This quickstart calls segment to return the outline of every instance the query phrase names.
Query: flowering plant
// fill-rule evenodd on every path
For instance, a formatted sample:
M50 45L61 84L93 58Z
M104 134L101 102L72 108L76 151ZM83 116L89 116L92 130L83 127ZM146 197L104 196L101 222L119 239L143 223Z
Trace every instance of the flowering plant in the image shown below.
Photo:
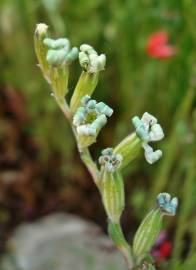
M152 259L149 254L161 230L162 224L163 216L168 215L175 215L178 204L177 198L173 198L167 193L160 193L157 197L157 201L155 205L142 221L134 237L132 246L125 238L120 223L121 216L125 206L125 196L122 169L132 162L138 155L143 147L146 160L151 165L162 157L162 150L154 150L149 143L163 139L164 133L161 126L156 118L152 115L146 112L141 117L135 116L132 121L135 131L122 140L116 147L109 147L103 150L99 158L99 168L93 160L89 151L89 146L96 142L99 133L113 113L113 109L108 105L103 102L98 102L91 97L97 85L99 78L99 73L105 69L106 62L106 58L105 54L98 55L94 48L86 44L81 45L79 50L75 47L71 48L70 41L66 38L60 38L56 40L49 37L48 26L44 24L38 24L35 31L35 51L44 77L51 86L52 94L55 100L69 122L76 140L80 156L90 173L100 193L102 200L108 219L108 232L114 243L124 256L126 260L129 269L155 269ZM69 65L78 58L82 68L82 72L72 96L69 105L65 97L68 92Z

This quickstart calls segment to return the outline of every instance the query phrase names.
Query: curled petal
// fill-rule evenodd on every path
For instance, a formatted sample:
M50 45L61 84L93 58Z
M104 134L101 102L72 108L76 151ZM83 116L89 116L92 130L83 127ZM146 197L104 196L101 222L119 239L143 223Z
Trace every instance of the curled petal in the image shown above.
M164 138L164 133L162 128L159 124L155 124L151 127L151 131L149 132L150 140L151 141L158 141Z
M143 147L145 151L145 153L144 151L145 157L146 159L149 164L152 164L159 160L162 156L162 152L163 151L159 150L154 151L152 147L147 144L144 144Z
M90 125L81 125L77 127L77 133L80 135L91 136L95 136L96 134L96 128L94 128Z
M171 195L167 193L160 193L157 197L157 203L165 215L175 215L176 213L176 212L178 205L178 199L175 197L171 199Z

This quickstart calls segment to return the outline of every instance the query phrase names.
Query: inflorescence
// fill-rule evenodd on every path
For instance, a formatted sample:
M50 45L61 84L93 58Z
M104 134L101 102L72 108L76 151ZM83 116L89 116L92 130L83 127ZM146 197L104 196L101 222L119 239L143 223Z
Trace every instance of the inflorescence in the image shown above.
M89 73L94 73L104 70L106 62L106 58L105 54L98 55L96 51L90 45L84 44L80 46L79 61L81 66L84 70L85 71Z
M91 97L86 95L81 100L81 102L83 106L78 108L73 118L73 124L76 128L77 133L78 135L91 136L96 136L101 129L107 122L107 117L110 117L113 113L113 111L109 106L102 102L98 102L98 104L96 100L91 99Z

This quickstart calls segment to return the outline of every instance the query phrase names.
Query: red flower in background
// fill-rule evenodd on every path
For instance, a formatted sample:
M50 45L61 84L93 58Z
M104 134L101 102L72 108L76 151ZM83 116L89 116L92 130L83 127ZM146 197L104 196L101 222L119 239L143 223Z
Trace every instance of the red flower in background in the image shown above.
M167 233L166 231L161 231L161 232L154 246L151 251L152 256L156 259L157 262L163 261L167 260L170 256L172 251L172 245L168 238Z
M158 31L160 32L156 32L151 35L150 36L148 40L147 47L147 54L151 57L161 59L165 59L169 58L175 54L176 54L177 49L173 46L168 44L168 33L164 31Z

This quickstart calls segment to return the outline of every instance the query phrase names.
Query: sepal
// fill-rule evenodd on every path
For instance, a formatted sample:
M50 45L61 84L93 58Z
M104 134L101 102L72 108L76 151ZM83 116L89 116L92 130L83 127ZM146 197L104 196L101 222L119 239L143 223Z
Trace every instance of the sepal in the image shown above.
M160 208L153 208L144 219L137 230L133 241L133 251L134 255L138 258L142 258L145 254L149 252L151 248L154 244L160 232L162 225L163 214Z
M48 37L48 27L47 25L43 23L40 23L36 25L36 27L34 35L34 42L35 52L39 63L39 67L40 67L46 80L49 82L50 82L49 75L49 64L47 60L46 61L47 50L48 50L46 45L43 42L44 39Z
M114 149L114 153L116 154L120 154L122 157L122 161L120 167L120 169L124 168L138 156L140 151L142 148L142 142L140 138L134 133L128 136L117 145Z
M175 215L178 205L178 200L176 197L172 198L170 194L166 193L160 193L157 197L157 207L151 210L148 214L144 219L137 230L133 241L133 252L136 258L139 259L143 259L144 256L150 251L156 240L160 232L162 224L163 216L166 215L172 216Z
M117 171L113 173L107 171L103 171L102 177L101 182L102 180L101 186L102 198L103 202L107 215L109 219L112 223L119 223L120 218L124 209L125 202L124 193L124 183L121 174Z

